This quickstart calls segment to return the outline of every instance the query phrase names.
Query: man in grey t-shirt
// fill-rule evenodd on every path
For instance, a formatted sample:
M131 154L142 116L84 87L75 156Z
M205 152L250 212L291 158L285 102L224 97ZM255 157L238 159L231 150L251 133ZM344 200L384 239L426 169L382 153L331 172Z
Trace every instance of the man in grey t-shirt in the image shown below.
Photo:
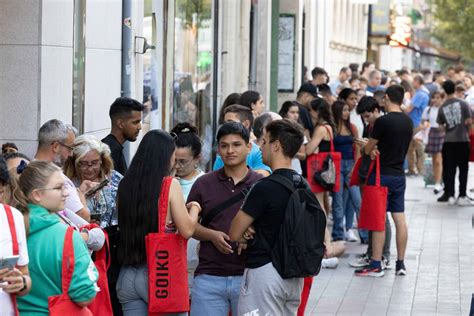
M471 201L466 194L467 178L468 174L470 149L469 144L469 129L472 123L472 114L468 104L464 101L454 97L455 85L453 81L448 80L442 84L447 95L447 99L441 107L439 111L437 121L440 127L446 131L442 152L443 160L443 181L445 186L443 195L438 200L438 202L444 202L448 201L449 205L453 205L457 204L461 206L472 205ZM459 195L457 201L454 196L455 192L454 186L456 170L459 167Z

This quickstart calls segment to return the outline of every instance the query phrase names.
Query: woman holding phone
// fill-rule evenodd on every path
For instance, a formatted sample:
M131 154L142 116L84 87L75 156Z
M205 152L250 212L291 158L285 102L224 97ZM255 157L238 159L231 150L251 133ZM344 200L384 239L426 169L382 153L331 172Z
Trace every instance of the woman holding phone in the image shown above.
M18 180L18 186L14 192L15 198L19 203L18 207L24 215L28 243L29 267L31 278L34 285L28 296L18 297L18 307L21 314L48 315L50 310L48 298L58 295L66 294L79 310L91 303L95 297L98 290L97 285L97 271L92 261L83 239L77 231L72 231L72 244L74 259L74 269L68 292L62 293L62 271L63 252L65 243L66 231L70 228L62 223L56 213L64 209L65 201L68 194L64 184L64 178L60 169L52 163L43 161L33 161L23 170Z
M102 142L93 135L81 135L75 139L73 154L66 162L64 168L65 173L74 183L79 188L84 181L91 181L96 185L90 191L83 192L86 196L87 205L91 212L91 220L97 223L103 228L110 226L117 225L117 221L116 198L118 186L123 176L113 169L113 163L108 145Z
M17 310L14 301L16 295L20 296L25 295L31 290L31 280L29 276L28 265L29 260L26 239L24 222L22 214L16 209L5 204L0 204L0 298L1 314L9 316L16 315ZM0 201L2 201L4 189L9 182L9 176L6 163L4 159L0 156Z

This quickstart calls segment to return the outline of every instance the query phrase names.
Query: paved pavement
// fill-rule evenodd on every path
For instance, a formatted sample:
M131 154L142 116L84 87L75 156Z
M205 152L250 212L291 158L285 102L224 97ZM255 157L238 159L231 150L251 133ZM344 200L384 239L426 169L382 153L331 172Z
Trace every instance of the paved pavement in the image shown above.
M348 264L358 254L365 252L366 247L358 243L346 243L347 250L341 260L337 269L322 269L320 274L315 278L305 315L468 315L474 290L474 207L460 207L437 203L431 188L424 188L423 178L411 178L407 181L406 212L409 229L409 237L405 262L408 274L404 276L395 276L394 270L387 270L383 278L356 277ZM474 188L474 165L471 164L468 188ZM391 248L393 266L396 259L395 237L393 234ZM391 230L395 233L393 222Z

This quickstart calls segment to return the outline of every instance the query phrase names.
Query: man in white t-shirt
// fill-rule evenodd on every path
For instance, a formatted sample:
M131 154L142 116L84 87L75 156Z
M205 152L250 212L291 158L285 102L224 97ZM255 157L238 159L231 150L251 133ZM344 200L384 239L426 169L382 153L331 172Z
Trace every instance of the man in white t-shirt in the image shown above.
M74 142L76 135L76 131L74 127L61 121L56 119L52 119L43 124L39 130L38 135L38 148L34 159L52 162L62 168L68 157L72 156ZM84 193L96 184L90 181L84 181L78 191L70 179L65 176L65 187L68 189L69 195L66 200L65 208L75 213L87 221L90 221L90 213L85 198Z

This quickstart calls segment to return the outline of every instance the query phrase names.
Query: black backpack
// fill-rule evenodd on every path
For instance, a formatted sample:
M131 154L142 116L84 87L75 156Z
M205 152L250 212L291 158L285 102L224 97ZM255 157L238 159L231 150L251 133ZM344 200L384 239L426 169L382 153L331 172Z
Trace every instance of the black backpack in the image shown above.
M294 182L282 175L274 174L266 178L283 186L291 192L290 197L285 212L284 219L281 225L276 242L273 246L269 245L267 241L264 242L271 253L272 263L275 268L283 279L294 278L302 278L316 275L320 272L321 264L325 250L324 241L326 225L326 216L315 196L311 191L306 181L299 175L293 177L298 177L299 184L295 186Z

